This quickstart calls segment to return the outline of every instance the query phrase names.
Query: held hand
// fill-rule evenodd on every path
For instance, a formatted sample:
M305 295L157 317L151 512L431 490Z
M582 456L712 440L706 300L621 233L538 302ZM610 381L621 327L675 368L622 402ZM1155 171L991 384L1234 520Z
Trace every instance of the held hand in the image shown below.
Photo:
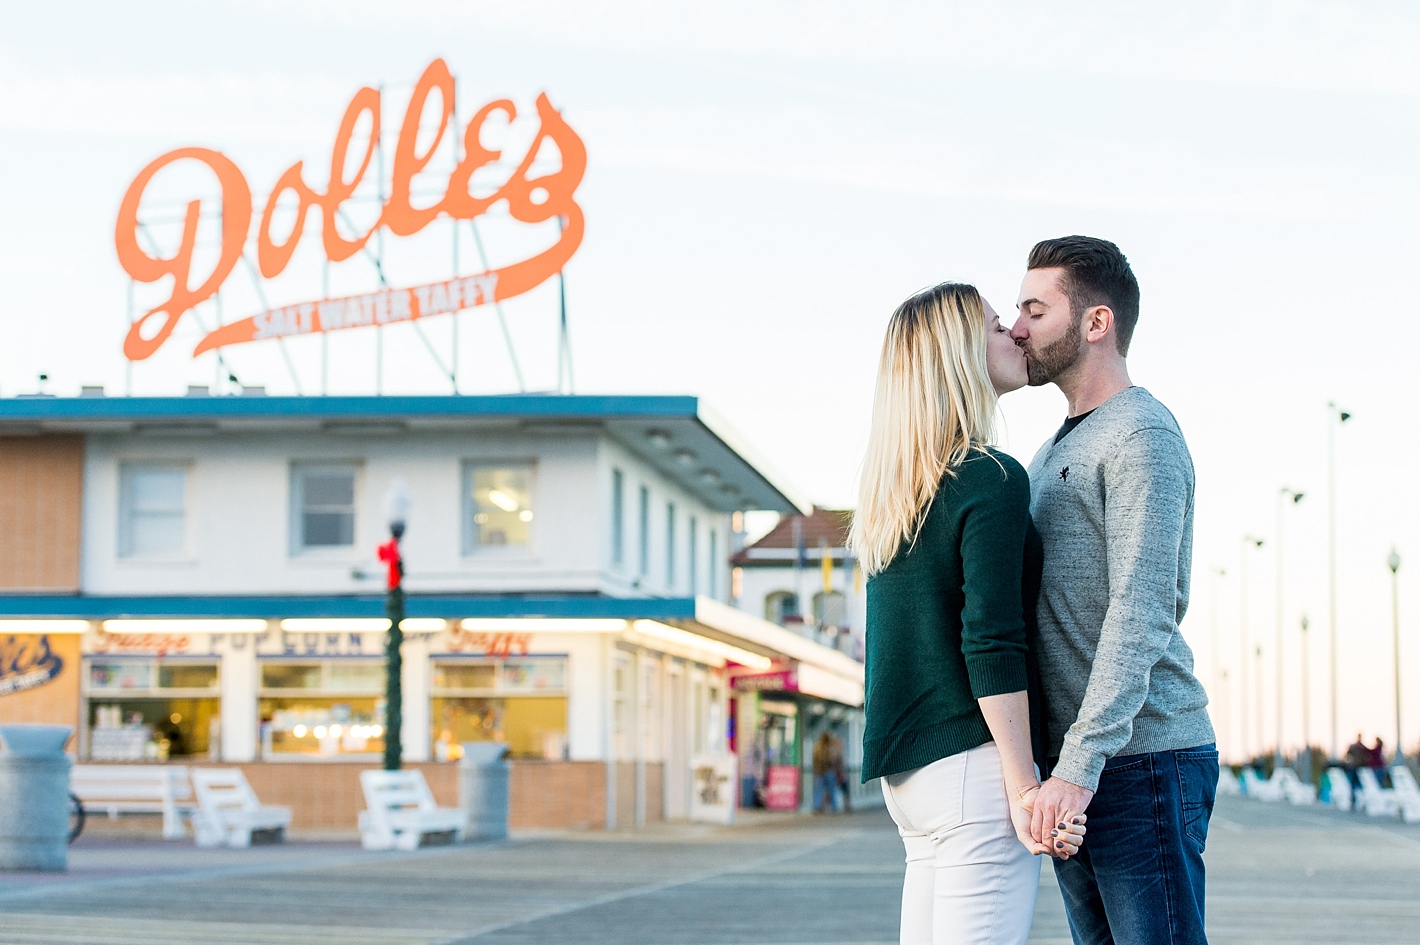
M1037 784L1011 797L1010 803L1010 816L1019 841L1033 854L1037 855L1050 852L1051 850L1033 838L1031 833L1032 813L1035 799L1041 787Z
M1069 834L1074 837L1073 827L1083 826L1085 810L1095 793L1058 777L1050 777L1033 797L1031 831L1031 836L1054 853L1064 852L1071 845L1068 838L1051 835L1052 831ZM1080 824L1072 823L1078 819Z
M1050 837L1049 844L1043 844L1030 835L1030 823L1040 792L1038 785L1019 794L1011 806L1012 819L1019 841L1034 854L1048 854L1065 861L1077 853L1084 840L1086 815L1070 813L1054 827L1047 831Z

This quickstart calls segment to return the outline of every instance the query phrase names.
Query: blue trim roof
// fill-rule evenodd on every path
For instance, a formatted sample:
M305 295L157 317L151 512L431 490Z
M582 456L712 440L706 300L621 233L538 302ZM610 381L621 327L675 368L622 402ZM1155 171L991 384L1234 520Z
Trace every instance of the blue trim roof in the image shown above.
M253 618L257 619L383 617L385 598L381 596L259 596L125 597L0 595L0 618L53 618L97 620L127 618ZM589 596L552 596L542 597L443 595L407 595L406 610L408 617L471 618L519 618L534 617L643 619L666 620L695 618L694 598L613 598Z
M590 395L516 395L400 396L238 396L144 397L29 397L0 399L0 421L111 420L184 420L291 417L324 418L386 418L420 416L475 417L600 418L663 416L697 417L698 399L692 396Z

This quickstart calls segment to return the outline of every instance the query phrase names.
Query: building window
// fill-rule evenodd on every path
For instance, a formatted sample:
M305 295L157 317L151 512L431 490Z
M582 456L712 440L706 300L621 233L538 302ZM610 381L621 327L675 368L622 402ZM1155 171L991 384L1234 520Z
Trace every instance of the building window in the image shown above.
M86 660L87 668L83 681L89 723L87 759L95 761L166 761L170 758L217 757L221 708L218 663L179 659L95 657Z
M294 544L297 550L353 547L355 542L355 514L356 466L348 465L299 465L293 468L293 501L296 527Z
M708 584L710 597L714 598L718 597L718 576L720 564L718 558L718 534L716 530L712 529L709 534L709 565Z
M493 741L505 743L512 758L529 759L566 760L568 721L565 657L529 657L520 659L447 658L432 662L431 733L435 758L454 758L464 742Z
M299 756L377 758L384 748L384 691L386 671L384 660L371 659L261 662L258 704L262 758L266 760Z
M813 614L815 622L818 626L838 628L846 625L846 601L844 595L837 591L815 593L813 600Z
M698 591L698 520L693 515L688 521L688 554L687 563L689 574L689 594L694 597Z
M134 465L122 467L120 477L120 510L119 553L121 557L178 556L186 551L186 505L187 471L186 466L170 465Z
M765 617L772 622L782 625L792 618L796 618L800 615L797 595L789 591L780 590L772 592L767 596L765 604Z
M673 590L676 582L675 551L676 527L676 509L674 503L667 503L666 510L666 577L665 581L667 590Z
M638 537L639 547L638 574L643 577L649 573L650 550L649 545L650 515L649 510L650 498L649 489L644 485L639 488L638 519Z
M533 503L534 467L527 463L491 465L471 464L465 468L464 503L464 553L469 554L481 549L505 546L528 548L531 544L534 516Z
M622 566L624 558L624 499L623 495L624 481L623 472L619 469L612 469L612 558L614 566Z

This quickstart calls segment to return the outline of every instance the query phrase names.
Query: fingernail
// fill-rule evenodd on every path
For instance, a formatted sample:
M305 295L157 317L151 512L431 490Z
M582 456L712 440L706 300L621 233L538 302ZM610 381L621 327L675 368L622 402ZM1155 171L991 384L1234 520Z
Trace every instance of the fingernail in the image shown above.
M1072 820L1072 824L1077 825L1079 825L1081 822L1079 818L1076 818Z
M1057 825L1057 829L1062 830L1066 829L1066 825L1062 822Z
M1063 849L1064 845L1063 842L1061 842L1057 841L1056 846L1058 848Z
M1053 837L1058 836L1058 831L1056 830L1052 830L1051 832L1051 836Z

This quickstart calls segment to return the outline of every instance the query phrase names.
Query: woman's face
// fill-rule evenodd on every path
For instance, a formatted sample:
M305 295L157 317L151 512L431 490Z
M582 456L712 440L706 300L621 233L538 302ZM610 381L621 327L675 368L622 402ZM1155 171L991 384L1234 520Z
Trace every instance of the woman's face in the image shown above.
M1024 352L1016 345L1008 328L1001 324L999 317L992 307L983 300L983 305L987 321L987 365L989 377L998 395L1002 395L1025 386L1028 381L1027 363Z

